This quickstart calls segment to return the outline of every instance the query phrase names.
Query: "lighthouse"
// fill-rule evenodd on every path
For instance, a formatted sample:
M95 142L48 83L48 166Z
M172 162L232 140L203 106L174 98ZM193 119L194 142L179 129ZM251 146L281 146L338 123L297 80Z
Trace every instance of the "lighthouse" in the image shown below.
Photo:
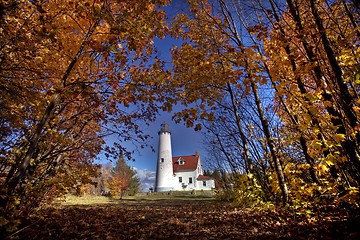
M173 180L174 182L173 164L172 160L171 141L171 133L169 130L169 125L165 122L161 124L161 128L158 133L159 137L158 154L157 163L156 180L155 191L158 192L174 190L174 185Z

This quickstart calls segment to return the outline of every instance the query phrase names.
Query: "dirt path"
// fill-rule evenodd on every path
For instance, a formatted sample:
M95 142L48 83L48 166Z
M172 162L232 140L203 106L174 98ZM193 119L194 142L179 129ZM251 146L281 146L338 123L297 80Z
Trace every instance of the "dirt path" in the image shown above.
M262 211L255 209L240 210L233 207L210 200L160 199L145 199L119 200L108 203L85 205L61 205L45 209L41 211L42 218L34 218L23 226L28 227L15 235L12 238L29 239L280 239L356 239L360 236L358 226L360 226L359 217L354 213L332 209L323 209L309 215L293 213L274 208Z

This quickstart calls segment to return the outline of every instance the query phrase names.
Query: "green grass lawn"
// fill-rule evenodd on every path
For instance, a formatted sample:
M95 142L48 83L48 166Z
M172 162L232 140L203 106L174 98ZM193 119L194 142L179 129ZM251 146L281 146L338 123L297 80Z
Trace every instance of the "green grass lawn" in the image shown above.
M102 204L107 204L114 203L114 199L104 196L91 195L77 196L71 194L67 194L64 198L58 199L59 200L54 203L57 205L83 205Z
M108 204L133 203L137 202L140 203L149 202L150 205L152 201L153 202L159 202L157 201L166 202L175 202L198 201L215 201L215 195L201 195L199 192L195 195L188 194L188 192L181 192L183 193L178 193L170 195L143 195L129 196L122 198L124 199L106 197L106 196L87 195L81 196L77 196L70 194L66 195L64 198L56 200L55 206L78 205L98 205L105 204L110 205Z

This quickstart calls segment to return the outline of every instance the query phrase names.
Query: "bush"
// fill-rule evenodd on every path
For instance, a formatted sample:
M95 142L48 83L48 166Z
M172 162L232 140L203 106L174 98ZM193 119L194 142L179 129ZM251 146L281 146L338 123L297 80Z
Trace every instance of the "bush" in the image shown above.
M233 189L222 191L217 193L216 198L217 200L222 201L230 202L238 207L250 207L265 204L265 199L264 194L260 186L255 183L252 183L252 174L246 175L241 175L235 178L234 185Z

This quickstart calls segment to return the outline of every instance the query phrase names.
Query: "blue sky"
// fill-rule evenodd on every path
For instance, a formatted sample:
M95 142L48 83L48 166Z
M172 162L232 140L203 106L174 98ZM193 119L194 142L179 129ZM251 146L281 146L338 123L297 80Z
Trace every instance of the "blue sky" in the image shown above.
M152 137L148 141L149 146L142 149L138 148L133 155L134 161L127 161L128 165L132 166L137 172L137 176L140 178L143 185L144 191L148 191L149 187L153 187L155 182L155 172L157 161L158 139L158 131L160 130L160 126L164 121L169 124L169 128L171 132L172 152L173 156L194 155L196 150L199 152L202 160L202 164L206 166L206 159L208 159L202 140L202 136L201 131L194 131L193 128L186 128L183 123L177 124L171 120L171 113L164 112L160 114L156 121L151 123L150 126L143 130L144 134L148 134ZM129 142L124 145L127 150L131 151L136 148ZM153 146L156 151L152 151L150 146Z
M172 150L173 156L188 155L194 154L197 150L201 155L202 149L201 132L196 132L191 128L186 128L183 123L176 124L172 119L171 121L172 113L162 112L159 116L156 121L152 123L147 129L144 129L145 133L153 137L149 142L157 151L158 143L158 132L160 128L160 123L167 122L172 133ZM136 162L129 162L130 165L138 169L156 169L156 164L157 152L153 153L149 147L134 155ZM170 67L171 58L170 49L175 45L181 46L181 41L168 36L163 39L155 39L154 43L158 51L159 57L167 62L167 67ZM173 15L175 15L179 12L181 12L182 1L173 2L171 5L164 8L168 16L168 22L170 22ZM179 107L175 107L175 111L178 111Z
M200 132L196 132L191 128L187 128L182 124L175 124L171 119L171 115L168 113L164 113L153 123L144 131L153 137L148 142L155 148L156 152L152 152L150 147L141 149L133 155L136 161L128 161L129 165L135 168L141 181L144 185L146 192L149 187L153 186L155 181L155 173L157 157L158 141L158 132L160 129L160 124L166 121L169 125L171 133L172 151L173 156L190 155L195 154L195 151L199 151L203 163L206 157L206 153L203 147L202 141L202 137Z
M155 174L157 154L158 144L158 132L160 129L160 124L164 122L168 123L172 134L171 138L172 142L172 150L173 156L190 155L195 154L195 151L199 151L203 164L207 154L203 148L201 132L199 131L195 132L192 128L186 128L183 123L176 124L172 119L171 121L172 113L162 112L159 115L156 121L151 123L148 127L144 124L141 125L146 128L142 129L144 134L148 134L152 137L148 141L149 146L142 149L139 148L133 155L135 161L128 161L128 164L136 169L140 178L147 188L153 185L155 180ZM164 39L155 39L154 43L158 49L159 57L164 60L170 63L171 59L170 48L174 45L180 45L181 41L168 37ZM182 1L175 1L171 5L164 8L168 16L168 21L170 22L173 15L182 11L181 9L183 5ZM130 143L124 143L127 150L131 151L136 148ZM152 152L150 146L153 146L156 152ZM167 67L171 67L169 64Z
M176 124L171 120L171 116L169 113L165 113L160 115L156 121L149 126L149 128L143 131L153 137L148 141L157 151L158 145L158 132L160 129L160 124L166 121L169 125L171 133L172 148L172 152L173 156L189 155L193 155L198 150L201 156L205 157L205 150L203 150L202 138L200 132L196 132L191 128L187 128L182 124ZM140 151L134 153L135 162L127 162L132 166L138 169L156 169L157 152L152 152L150 147L138 150Z

